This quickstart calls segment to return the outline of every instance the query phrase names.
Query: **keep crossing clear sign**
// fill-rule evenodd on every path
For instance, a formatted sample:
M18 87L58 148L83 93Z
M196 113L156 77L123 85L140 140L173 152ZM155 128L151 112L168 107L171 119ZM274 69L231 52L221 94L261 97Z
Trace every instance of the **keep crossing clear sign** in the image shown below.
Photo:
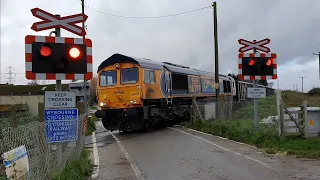
M76 106L76 96L75 92L71 91L46 91L45 94L45 108L72 108Z
M266 98L266 88L247 88L247 97L250 98L254 98L252 99L259 98Z
M65 109L45 109L45 113L46 135L46 139L48 143L58 142L75 141L78 139L78 109L76 108L67 108Z

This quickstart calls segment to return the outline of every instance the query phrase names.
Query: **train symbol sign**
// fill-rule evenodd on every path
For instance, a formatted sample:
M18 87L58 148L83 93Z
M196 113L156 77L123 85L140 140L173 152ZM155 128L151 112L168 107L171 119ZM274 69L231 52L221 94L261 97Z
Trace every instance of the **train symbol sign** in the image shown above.
M86 33L85 29L79 26L75 25L75 24L79 23L84 22L87 20L88 16L84 14L78 14L67 16L61 17L57 17L54 15L38 8L35 8L31 9L33 16L40 18L44 21L37 22L33 24L31 28L35 31L41 31L59 27L71 32L80 36L82 36L86 35Z
M269 48L264 46L265 45L270 43L270 39L268 38L265 39L255 42L251 42L243 39L240 39L238 40L239 44L244 45L244 47L239 48L239 52L245 52L253 49L255 50L259 50L269 54L270 50Z

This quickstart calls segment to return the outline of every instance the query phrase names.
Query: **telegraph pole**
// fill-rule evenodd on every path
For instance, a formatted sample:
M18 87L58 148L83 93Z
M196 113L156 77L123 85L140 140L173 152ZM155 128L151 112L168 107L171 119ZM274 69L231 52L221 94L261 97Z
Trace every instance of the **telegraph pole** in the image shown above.
M84 95L85 108L85 112L86 114L88 113L88 109L87 105L88 101L87 103L88 100L87 95L87 82L88 81L84 80L84 93L85 97ZM81 4L82 14L84 14L84 0L81 0ZM82 25L83 29L85 29L85 23L83 20ZM83 35L83 40L85 40L85 35Z
M303 88L304 88L303 79L307 77L305 76L298 76L302 79L302 93L304 93L304 89Z
M258 106L257 99L255 98L253 99L254 105L254 127L257 132L258 129ZM254 79L253 82L253 88L257 88L257 80ZM257 52L257 51L254 47L253 52L255 55ZM256 43L256 40L253 40L253 43Z
M317 55L318 55L319 61L319 80L320 78L320 51L318 54L314 53L312 54Z
M217 4L215 0L212 4L213 10L214 30L214 48L215 66L215 82L217 86L219 83L219 68L218 51L218 44L217 21ZM219 93L219 87L220 86L216 87L216 119L220 119L220 110Z

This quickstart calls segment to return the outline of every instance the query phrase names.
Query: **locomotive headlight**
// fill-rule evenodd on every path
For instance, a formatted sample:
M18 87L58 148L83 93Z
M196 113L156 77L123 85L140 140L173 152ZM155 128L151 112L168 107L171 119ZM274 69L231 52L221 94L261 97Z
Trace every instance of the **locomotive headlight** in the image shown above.
M100 105L101 107L106 105L106 103L104 102L100 102Z
M136 104L138 102L135 100L130 100L131 105L132 104Z

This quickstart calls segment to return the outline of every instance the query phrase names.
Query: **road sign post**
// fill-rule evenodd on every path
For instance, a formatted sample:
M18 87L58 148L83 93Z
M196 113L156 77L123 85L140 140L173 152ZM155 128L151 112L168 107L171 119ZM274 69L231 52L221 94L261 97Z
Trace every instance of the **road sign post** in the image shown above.
M35 36L27 35L25 38L25 56L26 78L30 80L56 80L56 92L46 92L45 109L46 128L47 142L57 142L58 147L57 152L59 165L62 161L62 151L63 147L61 142L70 141L76 141L78 138L78 110L75 106L76 99L75 92L66 92L62 91L62 87L61 80L89 80L93 78L92 63L92 43L90 39L80 38L61 37L61 28L80 36L85 36L86 32L84 28L76 25L78 23L83 23L87 20L88 16L83 13L67 16L54 15L39 8L33 8L31 11L33 16L43 20L35 23L30 27L36 32L55 28L55 31L50 32L49 36ZM53 32L55 33L55 37L50 37Z
M241 39L238 40L239 44L244 45L243 47L239 48L239 54L238 56L239 60L238 64L239 74L238 73L239 80L253 80L253 88L248 88L247 91L248 92L247 97L249 98L253 98L254 104L254 124L255 130L258 130L258 105L257 98L266 98L266 93L265 88L257 88L257 80L277 79L277 73L276 54L270 52L270 48L263 46L270 43L270 39L268 38L258 41L254 40L251 42L247 40ZM243 53L250 50L253 50L253 53ZM258 50L264 52L266 53L258 53Z

